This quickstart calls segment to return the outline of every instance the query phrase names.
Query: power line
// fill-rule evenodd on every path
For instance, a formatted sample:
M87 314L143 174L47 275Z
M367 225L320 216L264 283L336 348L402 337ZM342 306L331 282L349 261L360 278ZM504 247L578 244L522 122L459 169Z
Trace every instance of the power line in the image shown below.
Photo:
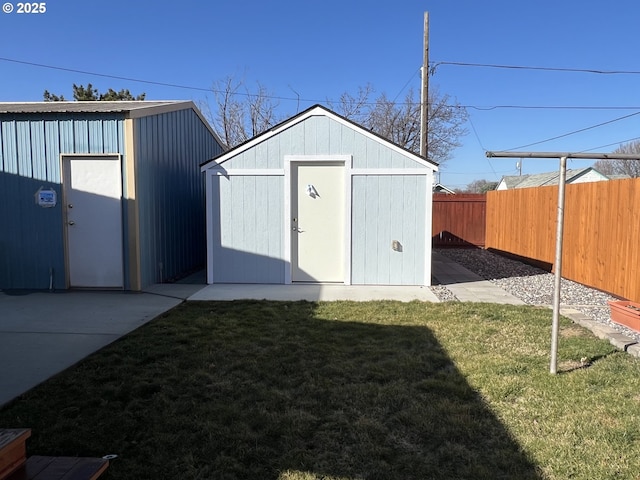
M640 71L618 70L585 69L577 68L553 67L534 66L514 65L491 64L443 61L434 63L433 68L434 69L441 65L445 65L469 67L523 70L531 70L557 72L585 73L611 75L622 74L636 75L640 74Z
M500 109L528 109L551 110L640 110L640 106L582 106L560 105L500 105L486 106L464 105L459 105L459 107L483 111L488 111Z
M207 88L155 81L114 75L56 66L7 58L5 57L0 57L0 61L8 62L56 70L114 79L134 82L153 85L199 91L222 93L224 92L211 88ZM320 103L320 100L295 98L291 97L285 97L265 95L267 97L273 99L299 101L299 100L311 102ZM239 92L234 92L234 95L240 95L249 97L255 94Z
M632 141L639 140L640 140L640 137L636 137L628 139L617 142L610 143L605 145L602 145L578 152L579 153L584 153L589 152L611 146L624 144Z
M222 91L210 88L156 81L83 70L20 60L3 57L0 57L1 61L61 71L114 79L134 82L138 83L205 92L224 93ZM510 109L573 110L640 110L640 106L582 106L560 105L495 105L491 106L465 105L448 105L444 105L453 108L465 108L483 111L487 111L499 109ZM316 103L322 103L324 100L296 97L292 97L265 95L266 98L277 100L295 101L298 102L302 101ZM396 96L394 100L405 90L407 86L415 76L416 72L413 72L411 77ZM248 97L256 94L241 92L234 92L234 95L246 96ZM452 64L455 62L440 62L440 64ZM367 105L375 105L375 102L366 102ZM409 104L406 102L399 102L398 105ZM467 64L470 65L481 65L479 64Z
M415 72L414 72L402 88L394 98L393 97L392 103L395 103L396 100L402 93L407 87L414 78L416 75L420 70L419 69Z
M616 118L611 120L587 127L569 132L564 134L553 137L539 141L528 144L510 148L509 149L501 150L506 152L525 148L544 143L576 134L579 133L596 128L626 119L640 114L640 112L636 112L631 114Z

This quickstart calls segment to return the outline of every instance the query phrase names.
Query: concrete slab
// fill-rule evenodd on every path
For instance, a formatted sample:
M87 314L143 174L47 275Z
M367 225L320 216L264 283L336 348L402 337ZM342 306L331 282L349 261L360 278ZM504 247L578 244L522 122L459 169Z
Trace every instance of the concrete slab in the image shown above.
M188 301L224 301L248 299L263 300L294 301L298 300L317 301L328 301L345 300L360 301L383 300L396 300L405 302L416 300L430 302L438 302L439 300L428 287L414 286L377 286L317 284L270 285L264 284L214 284L209 285L188 298Z
M40 292L0 292L0 363L2 370L0 377L0 407L43 381L60 372L182 302L181 299L158 295L120 292L64 292L60 293Z
M434 252L432 264L432 275L434 279L434 283L446 286L460 301L465 302L499 303L503 304L520 305L525 305L525 302L512 295L496 285L486 280L474 273L444 256Z

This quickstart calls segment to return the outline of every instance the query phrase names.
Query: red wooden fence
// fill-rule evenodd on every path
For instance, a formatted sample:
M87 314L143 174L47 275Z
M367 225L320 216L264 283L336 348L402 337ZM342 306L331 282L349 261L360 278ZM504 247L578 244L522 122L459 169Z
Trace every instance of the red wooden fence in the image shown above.
M486 217L486 194L433 194L433 201L432 242L433 247L458 247L471 246L484 247L485 243Z

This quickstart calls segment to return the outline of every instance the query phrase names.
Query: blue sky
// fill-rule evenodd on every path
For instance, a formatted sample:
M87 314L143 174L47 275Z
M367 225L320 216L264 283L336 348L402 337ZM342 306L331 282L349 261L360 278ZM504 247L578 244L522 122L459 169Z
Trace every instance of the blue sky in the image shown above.
M17 14L18 1L12 13L0 13L0 58L102 74L193 87L189 89L155 85L0 60L0 101L40 101L45 90L71 97L71 85L91 83L100 90L128 88L134 94L145 92L148 100L187 99L202 103L213 96L207 91L215 81L230 75L244 78L250 87L258 81L280 100L280 114L289 116L315 103L322 103L370 83L377 92L402 99L407 84L419 88L419 70L422 60L423 12L430 12L430 64L437 67L429 83L468 108L470 119L462 145L442 168L441 182L457 189L476 179L498 180L503 175L516 173L516 159L485 159L484 150L501 150L528 145L640 112L640 74L599 74L468 67L440 64L446 62L608 70L640 71L638 24L640 5L636 0L597 2L590 0L476 0L322 1L184 0L180 2L116 0L107 1L47 0L45 14ZM523 148L536 151L612 151L619 143L640 136L640 114L580 133ZM523 174L557 170L556 160L524 160ZM607 107L598 109L499 108L495 106L560 107ZM573 161L570 169L591 165L591 161Z

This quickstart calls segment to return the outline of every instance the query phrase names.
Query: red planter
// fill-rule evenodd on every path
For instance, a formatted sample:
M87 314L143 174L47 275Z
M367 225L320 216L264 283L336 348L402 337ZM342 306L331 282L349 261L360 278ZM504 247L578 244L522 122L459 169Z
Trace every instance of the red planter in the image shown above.
M627 301L608 301L611 312L611 320L616 323L626 326L631 329L640 332L640 304L638 303Z

